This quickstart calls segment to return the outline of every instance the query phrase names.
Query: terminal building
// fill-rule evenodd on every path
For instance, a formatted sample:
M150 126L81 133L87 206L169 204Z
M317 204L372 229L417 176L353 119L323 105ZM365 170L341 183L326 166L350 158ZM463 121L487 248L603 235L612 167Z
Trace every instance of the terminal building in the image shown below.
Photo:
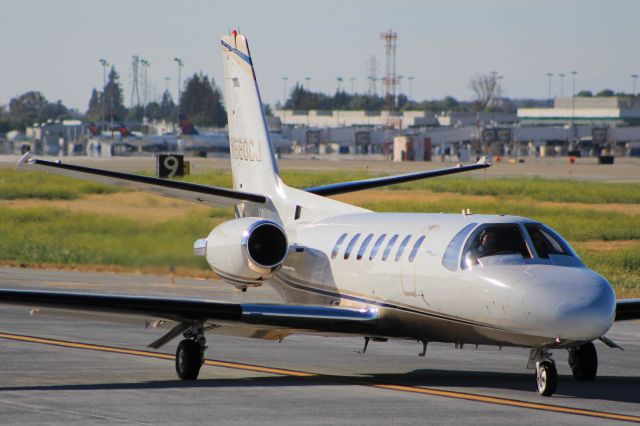
M292 151L301 153L377 154L395 160L426 159L425 152L429 151L432 156L451 157L466 161L482 155L527 157L532 156L640 156L640 105L633 97L577 97L573 98L555 98L553 108L519 108L517 114L460 112L448 112L433 114L420 111L389 112L351 111L303 111L277 110L274 114L282 139L291 141ZM400 155L397 149L402 149L406 154Z

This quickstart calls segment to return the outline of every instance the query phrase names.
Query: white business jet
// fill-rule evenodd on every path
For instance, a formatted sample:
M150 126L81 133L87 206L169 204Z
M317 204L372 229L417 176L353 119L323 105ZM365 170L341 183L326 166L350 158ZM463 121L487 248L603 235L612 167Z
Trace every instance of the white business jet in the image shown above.
M333 200L327 196L490 167L485 161L466 166L328 185L299 190L289 187L280 178L263 111L252 60L245 36L234 31L221 42L234 190L45 161L27 154L19 161L19 168L38 170L122 186L208 205L235 207L236 218L217 226L207 237L196 241L194 248L224 280L241 289L269 284L282 296L282 304L248 304L192 299L0 289L0 303L38 307L38 311L62 314L90 312L92 316L114 321L134 319L142 324L152 322L172 328L149 347L159 348L177 336L184 336L177 349L176 370L180 379L195 380L204 361L205 334L220 333L279 340L293 333L309 333L329 336L348 335L365 337L365 349L370 340L411 339L422 342L424 356L428 342L525 347L531 349L527 367L536 370L537 391L542 395L553 395L557 385L557 373L550 349L568 349L572 372L576 380L594 380L597 370L597 355L592 341L599 339L611 347L618 346L604 336L614 321L640 318L640 299L617 301L609 282L585 266L565 239L544 224L528 218L502 215L378 213Z

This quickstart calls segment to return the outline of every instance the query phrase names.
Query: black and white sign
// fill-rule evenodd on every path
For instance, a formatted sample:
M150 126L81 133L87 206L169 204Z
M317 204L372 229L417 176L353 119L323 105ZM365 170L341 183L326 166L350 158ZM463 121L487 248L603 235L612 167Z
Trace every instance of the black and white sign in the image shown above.
M165 178L182 177L184 173L184 164L183 155L175 154L158 154L157 157L157 177L161 178Z

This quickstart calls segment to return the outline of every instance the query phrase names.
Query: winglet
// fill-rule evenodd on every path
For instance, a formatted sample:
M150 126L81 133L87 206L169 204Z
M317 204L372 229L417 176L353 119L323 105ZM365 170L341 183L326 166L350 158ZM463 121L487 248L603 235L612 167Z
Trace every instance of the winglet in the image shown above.
M16 165L18 169L23 169L30 164L31 164L31 160L33 156L33 152L26 152L19 160Z
M479 165L487 165L491 166L493 164L489 162L489 157L487 156L483 156L474 164Z

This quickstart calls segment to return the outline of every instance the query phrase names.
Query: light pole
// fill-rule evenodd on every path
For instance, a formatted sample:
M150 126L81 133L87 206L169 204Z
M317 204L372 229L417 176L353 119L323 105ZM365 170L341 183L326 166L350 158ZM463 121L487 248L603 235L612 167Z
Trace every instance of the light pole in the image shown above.
M565 75L564 73L559 73L558 75L560 78L560 96L562 99L563 95L563 82Z
M351 93L352 95L355 94L354 87L354 85L355 77L352 77L348 80L350 80L351 89Z
M181 88L181 70L184 64L182 60L176 57L174 60L177 64L178 68L178 98L176 103L177 105L177 121L179 127L180 108Z
M633 84L633 89L632 94L635 98L636 94L636 81L638 77L638 74L632 74L631 76Z
M553 73L547 73L548 81L548 99L551 100L552 98L551 92L552 88L552 81Z
M571 71L572 77L572 104L571 127L571 143L570 150L574 150L575 142L575 130L574 126L575 114L575 82L576 76L578 72L574 70L575 71Z
M409 98L411 101L412 97L412 82L414 78L413 76L409 76L408 78L409 82Z
M102 125L104 128L105 118L105 113L106 91L106 69L109 65L109 63L104 59L100 59L99 61L103 68L103 81L102 102Z
M143 121L146 115L146 108L148 96L148 68L150 64L146 59L141 59L141 61L140 62L143 68L143 82L144 86L143 93Z
M310 83L311 77L307 77L309 76L303 78L305 79L307 86L307 91L310 92Z
M282 123L283 127L286 123L286 112L285 108L287 97L287 88L288 78L287 76L283 76L283 101L281 109L282 111L283 116Z
M287 76L283 76L283 102L282 107L284 110L287 98L287 90L288 78Z
M340 92L341 84L343 82L343 78L342 77L338 77L336 78L337 80L337 88L336 93Z

